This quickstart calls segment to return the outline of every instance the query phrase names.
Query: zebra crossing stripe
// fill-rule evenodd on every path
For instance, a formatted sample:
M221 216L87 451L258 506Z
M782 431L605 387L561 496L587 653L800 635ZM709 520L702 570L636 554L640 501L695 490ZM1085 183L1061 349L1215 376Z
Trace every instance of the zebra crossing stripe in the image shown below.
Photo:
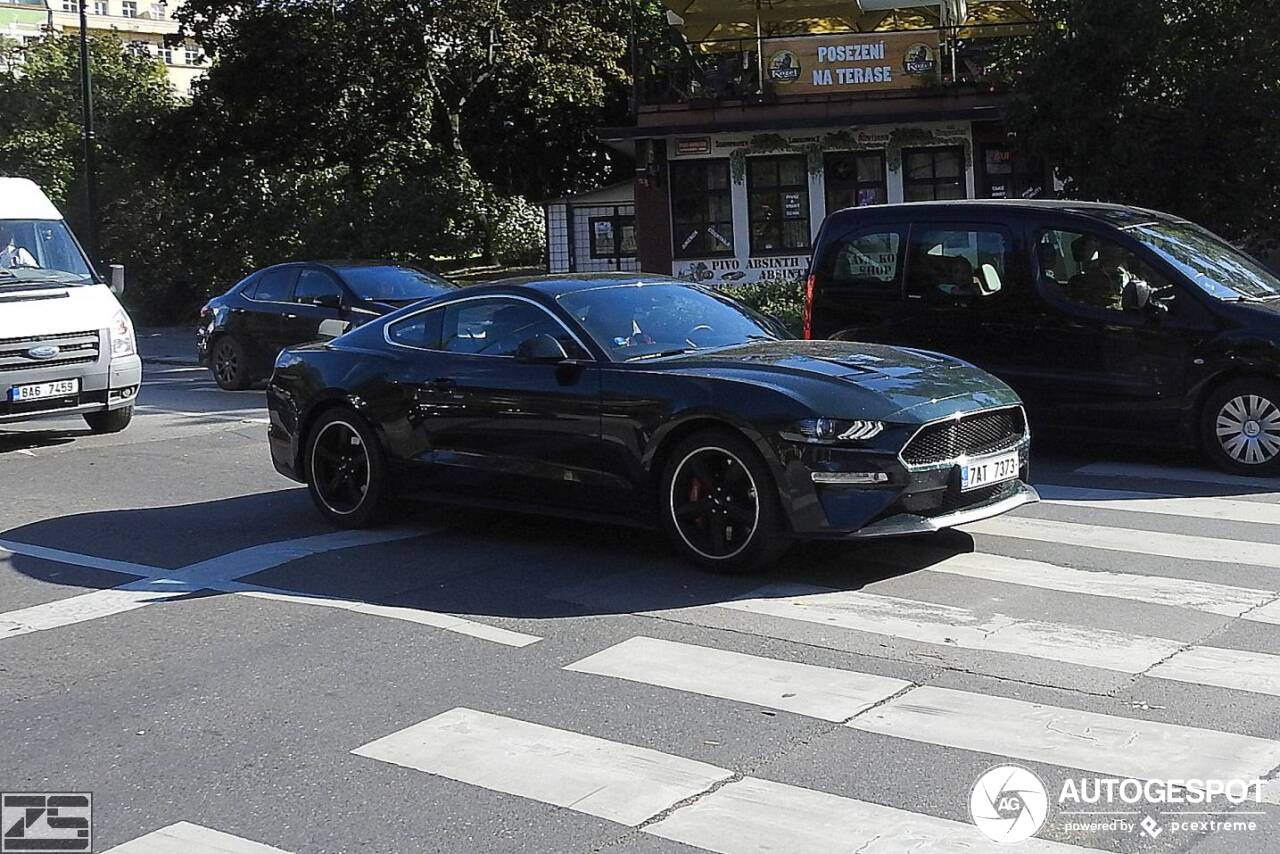
M418 770L465 783L566 808L633 827L731 777L732 773L714 766L644 748L464 708L457 708L355 749L354 754Z
M1198 646L1191 648L1152 668L1148 675L1158 678L1280 696L1280 657L1276 655L1215 647Z
M1052 485L1038 486L1037 489L1045 503L1057 506L1158 514L1192 518L1266 525L1280 525L1280 503L1212 497L1185 497L1154 493L1084 488Z
M188 822L179 822L110 849L103 854L173 854L178 851L184 854L288 854L283 850Z
M1280 568L1280 544L1256 542L1168 533L1157 533L1136 529L1118 528L1026 517L1006 516L965 525L962 529L969 532L1041 542L1164 557L1174 559Z
M1074 470L1074 474L1089 476L1211 484L1217 486L1227 485L1253 489L1256 493L1280 491L1280 478L1228 474L1211 468L1169 467L1146 463L1102 462L1089 464Z
M1077 710L952 689L926 686L911 690L845 724L857 730L943 746L1119 776L1146 779L1256 779L1280 764L1280 742L1249 736Z
M925 566L921 570L995 582L1189 609L1225 616L1256 619L1250 611L1280 598L1279 592L1238 587L1194 580L1106 571L1081 570L1040 561L982 553L968 553L953 556ZM1275 619L1280 622L1280 610L1276 610Z
M909 681L779 660L644 637L635 637L565 667L570 671L600 675L738 701L839 723L913 685Z
M1014 654L1128 673L1139 673L1180 650L1184 645L1178 641L1074 625L1019 619L1000 614L981 615L969 609L891 597L858 591L835 591L795 585L768 585L740 599L717 603L714 607L813 623L829 628L839 628L961 649Z
M726 785L644 829L647 834L722 854L758 854L762 852L804 852L808 854L902 854L906 852L927 852L931 854L974 854L991 851L997 847L973 825L776 782L750 777ZM1034 838L1018 843L1016 851L1028 854L1065 854L1095 850Z

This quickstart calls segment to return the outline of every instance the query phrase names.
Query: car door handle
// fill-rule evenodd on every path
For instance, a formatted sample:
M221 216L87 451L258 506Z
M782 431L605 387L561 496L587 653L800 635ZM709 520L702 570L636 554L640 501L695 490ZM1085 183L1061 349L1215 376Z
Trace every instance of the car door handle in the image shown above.
M419 387L416 396L420 398L425 397L434 397L443 394L451 393L456 390L457 386L456 381L449 378L438 378L425 383Z
M285 318L290 320L297 319L298 319L298 315L290 313L284 315Z

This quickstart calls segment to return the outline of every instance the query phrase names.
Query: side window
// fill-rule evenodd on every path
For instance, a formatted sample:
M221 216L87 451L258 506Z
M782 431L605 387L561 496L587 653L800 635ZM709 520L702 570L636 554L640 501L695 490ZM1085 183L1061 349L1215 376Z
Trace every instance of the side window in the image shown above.
M294 302L309 304L314 303L317 298L328 296L341 298L343 293L341 285L329 274L321 270L307 268L300 271L294 293Z
M296 268L284 268L265 271L260 274L252 295L253 299L261 301L288 301L296 272Z
M419 313L391 325L388 330L388 336L393 342L407 346L431 350L441 349L441 333L445 310L437 309Z
M1038 274L1042 290L1051 297L1093 310L1121 313L1140 309L1126 304L1125 295L1126 286L1132 282L1150 287L1151 303L1169 311L1175 308L1176 290L1172 283L1135 254L1111 239L1092 233L1063 230L1046 230L1041 232L1036 242Z
M876 293L887 296L900 294L902 282L902 234L896 230L879 230L854 234L836 241L824 258L822 286Z
M571 357L580 358L586 355L571 335L544 309L521 300L493 298L458 302L445 307L443 311L442 349L452 352L479 355L512 357L523 340L539 335L550 335L559 341Z
M924 226L913 229L908 265L908 295L931 302L994 301L1008 294L1013 253L1011 236L1004 229L986 225Z

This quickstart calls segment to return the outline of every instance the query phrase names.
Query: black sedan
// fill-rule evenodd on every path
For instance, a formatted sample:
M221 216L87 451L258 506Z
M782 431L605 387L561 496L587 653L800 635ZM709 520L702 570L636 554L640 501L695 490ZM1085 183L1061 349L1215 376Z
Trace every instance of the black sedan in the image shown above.
M397 495L662 526L676 549L706 568L741 571L770 562L795 538L872 537L927 532L1002 513L1038 498L1027 480L1029 437L1020 401L1004 383L965 363L942 355L884 346L791 340L776 324L718 292L672 279L618 275L510 280L443 296L368 324L333 341L288 349L280 354L268 390L271 453L278 471L307 485L321 514L340 526L369 526L381 520Z
M255 272L222 295L211 300L202 309L195 339L200 364L210 367L218 386L230 390L243 389L269 376L275 357L284 347L337 336L351 328L421 300L452 291L457 286L432 273L417 267L382 261L336 261L281 264Z

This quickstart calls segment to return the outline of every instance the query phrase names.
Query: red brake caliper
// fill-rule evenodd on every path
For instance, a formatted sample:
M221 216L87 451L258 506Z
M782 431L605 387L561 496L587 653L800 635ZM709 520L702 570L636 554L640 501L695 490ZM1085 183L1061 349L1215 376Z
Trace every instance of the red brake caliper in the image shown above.
M706 487L701 480L695 477L691 481L689 493L689 498L692 503L701 500L705 492ZM705 516L700 516L694 521L701 526L705 526L706 521Z

